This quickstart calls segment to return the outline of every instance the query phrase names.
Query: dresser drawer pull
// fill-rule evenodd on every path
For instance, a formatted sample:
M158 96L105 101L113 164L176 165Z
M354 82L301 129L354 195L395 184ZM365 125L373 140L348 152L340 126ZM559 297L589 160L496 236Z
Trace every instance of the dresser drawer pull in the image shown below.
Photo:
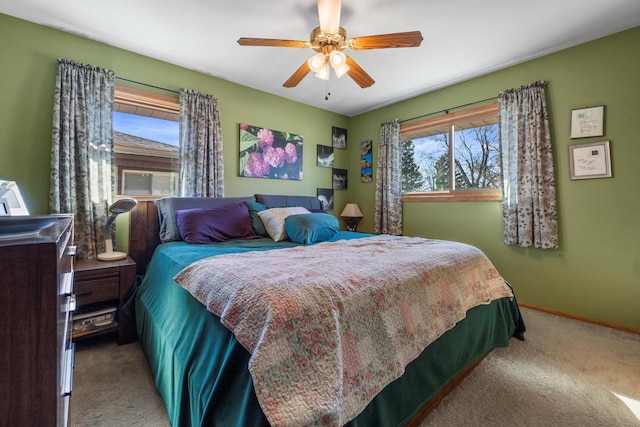
M72 390L73 376L73 370L75 362L75 344L72 343L70 347L65 351L65 362L63 375L62 380L62 394L61 392L62 397L71 395Z
M72 296L69 296L68 306L68 310L69 312L73 312L75 311L77 306L76 302L76 298L75 295L70 295Z
M63 296L69 296L72 294L73 288L73 281L74 273L72 272L67 272L62 274L61 287L60 294Z
M65 255L71 256L75 256L77 251L77 246L75 245L71 245L66 248Z

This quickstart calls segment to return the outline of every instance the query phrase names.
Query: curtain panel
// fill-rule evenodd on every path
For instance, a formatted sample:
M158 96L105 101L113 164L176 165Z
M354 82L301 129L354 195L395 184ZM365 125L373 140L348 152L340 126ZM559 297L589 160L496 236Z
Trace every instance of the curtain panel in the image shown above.
M182 89L180 93L180 167L178 188L180 196L205 197L224 197L223 144L219 111L217 101L213 96L196 92L192 90Z
M78 259L95 259L97 254L104 251L104 229L109 216L108 207L114 199L114 161L112 127L112 116L114 100L115 75L112 71L63 59L59 59L54 96L51 162L50 213L73 213Z
M378 157L376 172L375 219L375 233L402 235L402 199L401 176L401 154L400 125L398 119L381 124Z
M558 249L558 240L555 183L552 148L545 95L546 83L541 81L516 89L507 90L499 94L501 157L503 176L503 206L504 242L509 245L547 249Z

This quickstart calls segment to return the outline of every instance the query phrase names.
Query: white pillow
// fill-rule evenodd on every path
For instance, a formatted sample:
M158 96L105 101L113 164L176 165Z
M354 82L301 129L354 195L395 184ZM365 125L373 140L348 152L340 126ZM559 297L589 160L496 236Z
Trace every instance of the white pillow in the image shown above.
M284 207L280 208L271 208L257 213L263 223L266 230L270 237L276 242L288 239L285 227L285 218L291 215L300 214L310 214L311 212L305 208L301 207Z

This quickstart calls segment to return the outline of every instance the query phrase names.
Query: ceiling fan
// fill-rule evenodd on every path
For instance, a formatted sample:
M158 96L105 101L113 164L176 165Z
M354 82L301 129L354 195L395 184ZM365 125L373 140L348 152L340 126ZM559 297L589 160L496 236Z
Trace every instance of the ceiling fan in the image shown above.
M311 33L309 42L304 41L260 38L240 38L237 42L243 46L258 46L304 48L311 48L317 53L299 67L283 85L285 87L294 87L313 70L317 78L328 80L331 67L339 78L346 73L361 87L366 88L376 83L352 58L341 52L347 48L351 50L359 50L410 47L419 47L423 38L419 31L385 34L351 38L347 38L346 30L340 26L341 0L317 0L320 27L315 28Z

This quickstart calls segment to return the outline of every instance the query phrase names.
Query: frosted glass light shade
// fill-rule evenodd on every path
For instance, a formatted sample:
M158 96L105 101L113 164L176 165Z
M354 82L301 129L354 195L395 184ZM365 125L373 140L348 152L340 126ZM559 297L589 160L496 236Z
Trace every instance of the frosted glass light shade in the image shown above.
M333 67L337 77L339 78L345 74L350 68L350 67L345 64L344 65L337 67L335 66Z
M313 72L318 73L325 66L326 60L325 62L325 57L323 53L318 53L310 58L309 57L308 63L309 67Z
M330 69L328 64L324 64L324 65L317 73L316 71L315 77L316 77L322 80L327 80L329 79Z
M346 64L346 55L342 52L338 50L333 50L329 55L330 62L331 64L334 68Z

